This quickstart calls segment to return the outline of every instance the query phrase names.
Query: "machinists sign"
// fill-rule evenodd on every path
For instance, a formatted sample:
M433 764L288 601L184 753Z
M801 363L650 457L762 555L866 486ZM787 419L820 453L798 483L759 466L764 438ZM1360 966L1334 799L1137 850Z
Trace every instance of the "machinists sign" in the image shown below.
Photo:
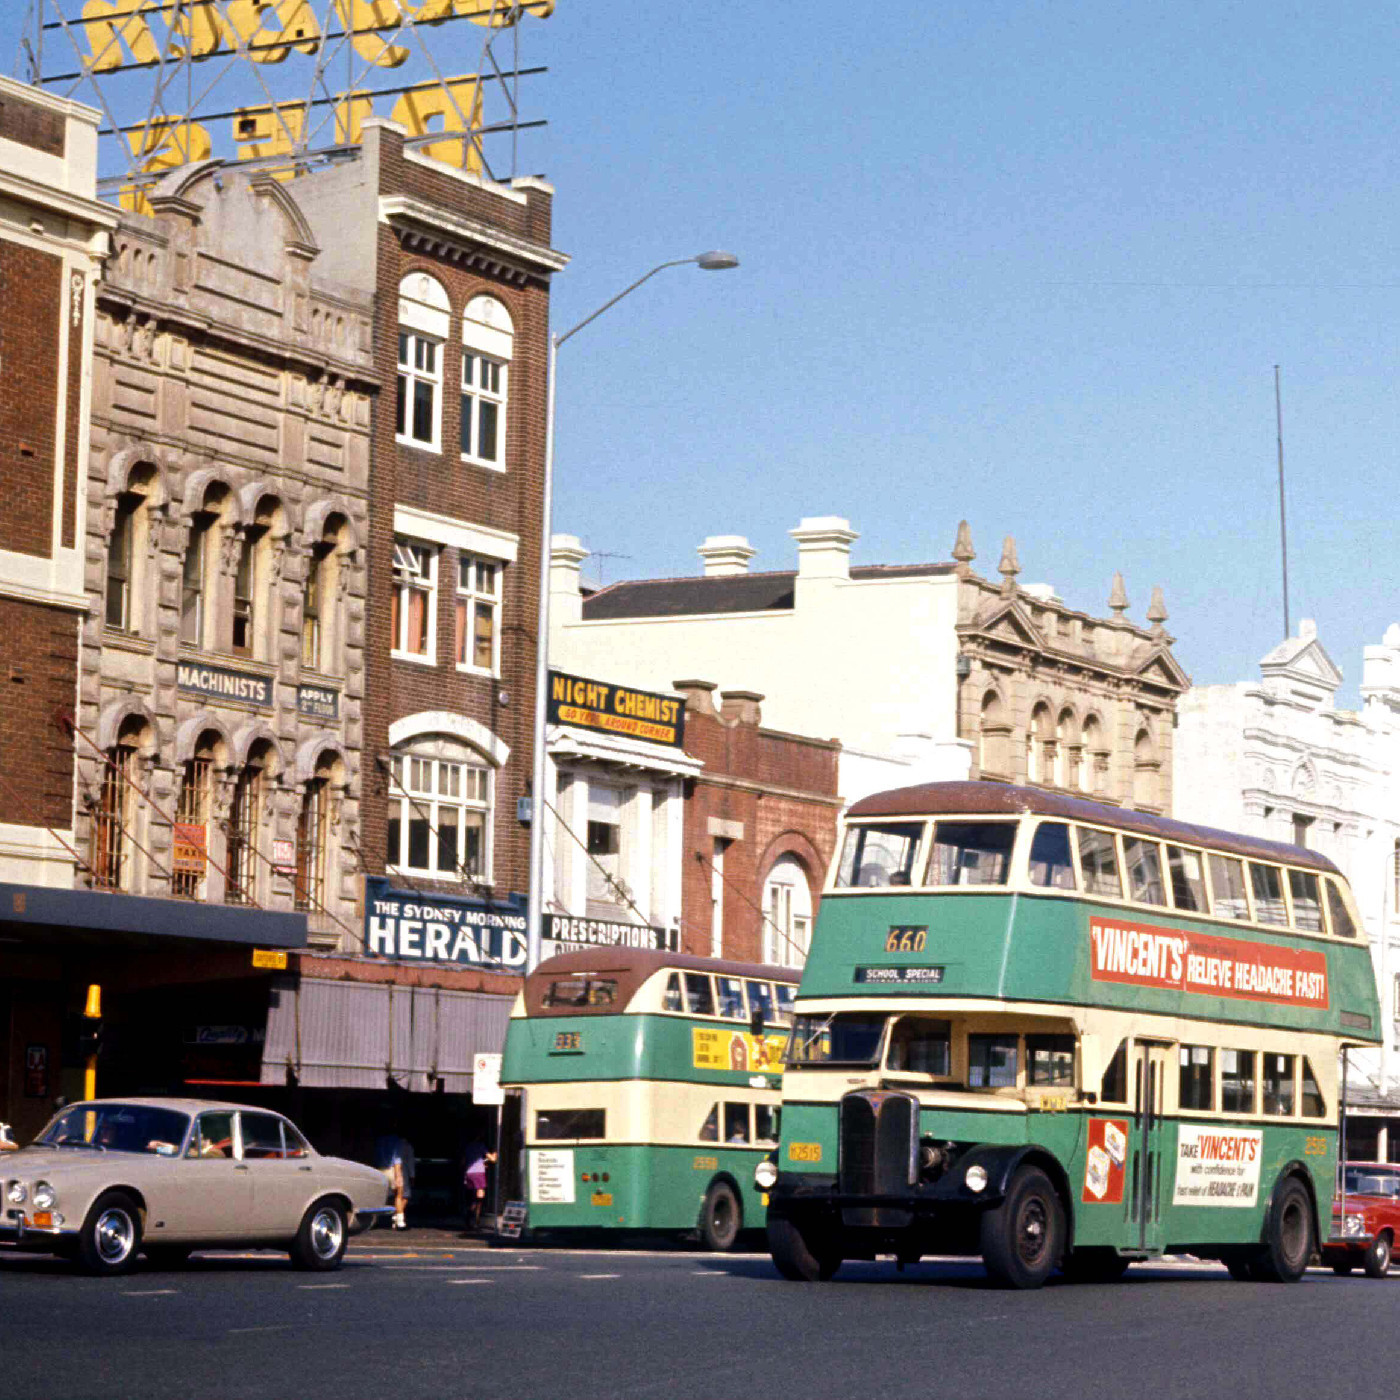
M684 702L681 698L643 691L550 670L549 674L548 717L550 723L589 728L680 748L684 738Z
M273 693L272 681L270 677L224 667L181 661L177 668L177 684L180 691L218 699L232 700L265 708L272 706Z

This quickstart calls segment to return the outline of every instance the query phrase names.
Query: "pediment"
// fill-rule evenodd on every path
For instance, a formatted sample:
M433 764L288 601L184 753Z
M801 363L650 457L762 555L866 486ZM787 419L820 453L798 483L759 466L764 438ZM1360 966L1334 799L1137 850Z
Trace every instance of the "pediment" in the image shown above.
M1141 679L1184 691L1190 686L1190 678L1179 665L1170 651L1165 648L1159 647L1153 649L1135 670L1135 675Z
M1015 599L999 601L974 621L969 630L984 638L1016 646L1045 649L1045 639L1024 608Z
M1333 691L1342 684L1343 674L1317 639L1291 639L1273 650L1259 662L1263 677L1282 677Z

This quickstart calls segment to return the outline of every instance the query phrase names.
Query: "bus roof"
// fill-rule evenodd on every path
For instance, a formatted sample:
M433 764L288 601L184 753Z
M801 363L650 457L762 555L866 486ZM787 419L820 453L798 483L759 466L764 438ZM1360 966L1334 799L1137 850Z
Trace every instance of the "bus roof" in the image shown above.
M1319 852L1282 842L1202 826L1038 788L991 782L964 781L921 784L873 794L854 803L846 814L853 819L884 817L935 817L943 815L1013 816L1039 815L1115 827L1126 832L1247 857L1340 874L1335 864Z
M635 993L650 976L661 969L673 968L785 982L795 986L801 978L801 970L789 967L706 958L686 953L615 947L590 948L556 955L541 962L525 981L524 991L527 1014L532 1016L565 1014L568 1008L547 1008L543 1000L548 982L558 977L586 973L611 973L617 975L621 993L617 1009L625 1007Z

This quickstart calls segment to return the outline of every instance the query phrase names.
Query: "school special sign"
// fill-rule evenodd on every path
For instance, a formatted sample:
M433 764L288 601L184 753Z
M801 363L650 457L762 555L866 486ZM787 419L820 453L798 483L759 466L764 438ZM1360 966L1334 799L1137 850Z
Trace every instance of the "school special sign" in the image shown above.
M1292 949L1239 939L1114 920L1090 918L1091 976L1094 981L1173 989L1189 993L1326 1010L1329 1004L1326 954L1320 951Z
M492 903L452 896L393 889L384 879L366 879L365 952L371 956L423 962L450 963L522 971L526 960L526 917L523 903Z
M550 670L549 676L548 717L550 723L592 728L680 748L684 743L684 701L678 697L647 692Z

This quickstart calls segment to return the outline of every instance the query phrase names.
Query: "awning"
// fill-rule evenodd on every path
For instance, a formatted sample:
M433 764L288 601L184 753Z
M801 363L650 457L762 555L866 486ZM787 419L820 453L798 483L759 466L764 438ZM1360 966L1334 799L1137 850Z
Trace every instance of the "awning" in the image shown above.
M284 1085L289 1068L303 1087L383 1090L392 1086L414 1092L433 1092L441 1079L445 1093L471 1092L473 1055L501 1052L514 996L381 983L286 977L276 979L270 997L260 1082L266 1085Z

